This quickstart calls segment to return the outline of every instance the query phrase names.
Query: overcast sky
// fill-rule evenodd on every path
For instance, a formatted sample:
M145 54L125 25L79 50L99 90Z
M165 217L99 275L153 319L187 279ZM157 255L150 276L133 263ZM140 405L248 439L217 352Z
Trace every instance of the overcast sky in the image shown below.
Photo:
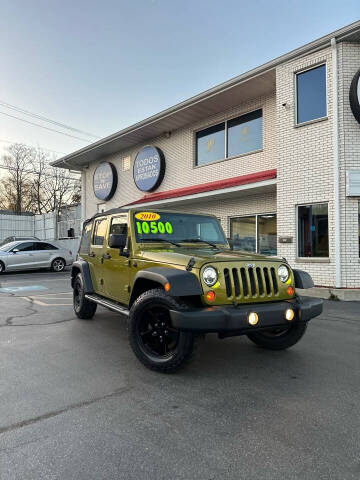
M306 0L297 1L171 0L0 0L0 101L34 112L101 137L110 134L189 97L356 20L360 17L360 1ZM69 153L90 143L95 138L64 130L87 141L78 140L26 124L3 113L23 118L51 128L59 128L0 105L0 150L7 145L4 141L21 142L65 153Z

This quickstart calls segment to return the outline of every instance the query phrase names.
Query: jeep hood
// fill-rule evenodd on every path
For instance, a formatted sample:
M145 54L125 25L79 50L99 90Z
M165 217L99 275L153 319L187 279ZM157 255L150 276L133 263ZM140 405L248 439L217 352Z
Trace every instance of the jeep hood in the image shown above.
M250 263L256 261L268 261L272 263L284 261L278 257L268 256L241 251L236 251L230 250L220 251L210 248L178 247L169 247L165 248L163 247L149 248L136 252L136 257L140 259L163 264L182 266L186 267L191 257L193 257L195 261L194 268L201 268L205 263L214 262L229 262L244 261Z

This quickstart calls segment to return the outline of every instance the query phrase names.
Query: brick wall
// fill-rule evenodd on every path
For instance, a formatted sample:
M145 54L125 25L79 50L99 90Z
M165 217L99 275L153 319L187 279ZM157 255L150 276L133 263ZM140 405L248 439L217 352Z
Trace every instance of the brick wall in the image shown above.
M331 51L330 47L310 55L289 62L278 67L276 75L277 144L278 158L277 210L278 218L278 236L293 236L293 244L278 244L278 254L286 257L289 262L298 268L306 270L313 276L315 284L330 286L335 284L334 240L333 187L333 172L332 117L333 113L332 102L332 76L331 72L332 64ZM297 240L296 215L297 205L318 202L329 202L329 260L297 260ZM295 122L295 82L294 73L326 61L327 79L327 120L296 127ZM286 103L287 107L282 106Z
M276 149L274 132L275 118L275 92L274 94L244 103L227 111L173 132L169 140L163 136L153 139L146 142L162 149L166 159L166 171L164 179L157 191L165 191L180 187L203 183L270 169L276 168ZM221 162L194 168L194 131L236 116L258 109L263 108L263 151L251 154L247 154ZM140 144L132 149L122 151L103 159L114 163L117 167L119 178L118 188L113 198L106 203L106 209L122 205L142 197L144 193L139 191L133 182L132 167L134 159L137 153L145 144ZM99 163L95 163L88 168L86 175L86 217L90 216L97 211L97 204L101 202L96 199L93 193L92 182L94 170ZM122 158L131 156L131 168L127 171L122 171Z
M360 170L360 125L353 116L349 102L349 88L353 77L360 67L360 45L352 43L341 43L338 48L339 84L339 117L340 141L339 145L340 163L340 190L341 206L340 210L341 220L341 253L342 275L343 286L350 288L360 287L360 273L358 237L359 227L358 221L359 205L360 198L346 197L346 170L351 169L355 169Z

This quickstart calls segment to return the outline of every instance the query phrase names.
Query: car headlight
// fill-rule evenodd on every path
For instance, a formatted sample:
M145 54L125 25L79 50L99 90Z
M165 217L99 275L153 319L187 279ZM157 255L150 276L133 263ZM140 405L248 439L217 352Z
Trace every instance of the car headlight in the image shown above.
M210 266L205 268L202 275L203 275L203 279L206 285L210 287L214 285L217 281L218 277L217 271L212 267Z
M284 283L289 279L289 270L285 265L281 265L278 269L278 275L281 281Z

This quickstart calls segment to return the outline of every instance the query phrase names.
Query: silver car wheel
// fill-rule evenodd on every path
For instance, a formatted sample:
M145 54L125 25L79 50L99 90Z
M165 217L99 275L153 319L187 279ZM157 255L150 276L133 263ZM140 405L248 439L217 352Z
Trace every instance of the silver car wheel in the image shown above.
M54 271L59 272L63 271L65 267L65 263L64 260L60 259L55 259L52 264L52 267Z
M4 264L0 261L0 275L5 269Z

